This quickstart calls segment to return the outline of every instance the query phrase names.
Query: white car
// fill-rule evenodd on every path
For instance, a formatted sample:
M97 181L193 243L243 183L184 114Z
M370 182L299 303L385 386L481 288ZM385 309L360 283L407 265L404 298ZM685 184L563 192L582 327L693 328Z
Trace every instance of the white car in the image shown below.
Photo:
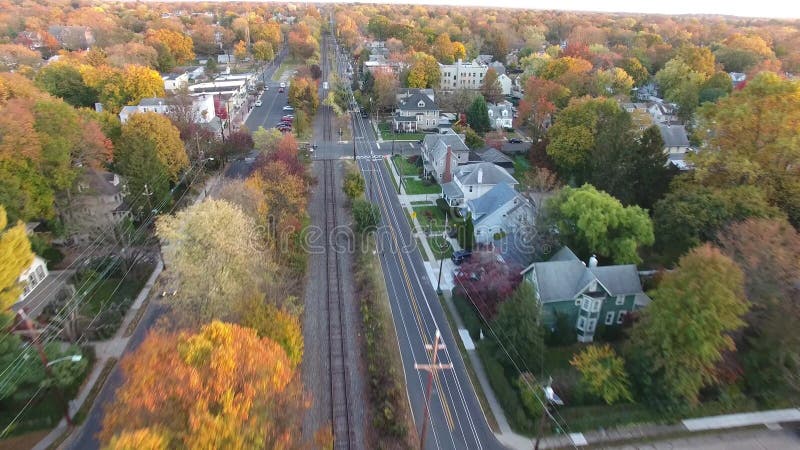
M285 88L286 87L286 83L285 82L281 82L280 85L281 88Z
M294 111L294 108L292 106L288 105L287 105L282 108L283 111Z
M257 100L255 103L256 108L257 107L261 107L262 106L262 102L261 100Z

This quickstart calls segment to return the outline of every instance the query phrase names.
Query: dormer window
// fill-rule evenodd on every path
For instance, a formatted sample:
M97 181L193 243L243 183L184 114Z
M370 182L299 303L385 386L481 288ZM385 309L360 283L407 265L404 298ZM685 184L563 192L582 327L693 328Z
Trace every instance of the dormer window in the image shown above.
M425 107L425 102L420 100L417 105L419 107L421 107L419 108Z

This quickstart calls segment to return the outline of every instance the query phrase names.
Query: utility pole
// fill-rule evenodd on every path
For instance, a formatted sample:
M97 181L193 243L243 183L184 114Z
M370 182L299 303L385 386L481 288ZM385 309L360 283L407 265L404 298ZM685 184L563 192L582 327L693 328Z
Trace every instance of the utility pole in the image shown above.
M152 214L153 207L152 206L151 197L153 193L153 192L149 190L149 187L147 183L144 186L144 190L143 195L147 196L148 208L148 215Z
M23 309L19 309L18 313L22 320L27 332L32 340L32 344L36 347L38 353L44 367L45 372L48 377L53 380L56 385L56 392L63 409L63 413L67 426L71 427L74 425L70 416L68 403L67 403L62 390L57 386L43 346L40 339L41 331L36 329L31 318L26 313Z
M444 249L446 249L448 244L447 239L447 233L448 221L449 213L445 213L445 222L443 234L442 238L443 242L441 246L439 246L440 252L444 253ZM436 291L438 295L442 295L442 291L440 286L441 284L444 256L440 260L440 266L439 271Z
M420 450L424 450L427 429L427 425L429 418L429 406L432 389L434 374L440 370L450 369L454 368L452 364L442 364L438 363L438 350L446 348L445 345L440 343L441 337L439 329L437 329L435 335L434 345L426 345L427 350L432 351L431 364L421 364L415 363L415 369L427 371L429 375L427 384L422 429L420 435Z

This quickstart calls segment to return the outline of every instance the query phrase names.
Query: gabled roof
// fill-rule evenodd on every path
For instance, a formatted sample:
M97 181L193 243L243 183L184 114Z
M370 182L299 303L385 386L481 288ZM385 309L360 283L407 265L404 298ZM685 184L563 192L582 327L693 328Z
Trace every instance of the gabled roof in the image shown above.
M144 98L139 101L139 106L162 106L166 104L166 102L164 98Z
M467 202L467 206L472 213L474 220L476 224L507 203L513 200L518 194L514 189L505 182L501 182L495 186L483 195Z
M613 296L643 294L642 288L637 269L635 265L619 265L596 267L587 267L568 247L563 247L552 257L550 261L533 263L522 271L522 275L533 270L537 289L541 302L572 300L593 281L597 281L608 294Z
M688 147L690 144L684 125L667 125L659 124L659 128L665 147Z
M505 169L492 163L485 162L470 164L458 167L453 175L460 180L462 185L495 185L504 182L512 186L518 184L517 180L512 177Z
M437 146L443 145L445 151L448 145L454 153L459 152L465 152L470 150L466 145L462 137L451 130L447 130L445 133L433 134L426 134L423 140L423 145L429 149L436 150Z
M495 164L505 164L512 163L513 165L513 160L498 150L492 147L490 147L478 153L477 154L481 160L481 161L494 163Z
M415 93L400 101L399 109L421 111L436 110L437 109L434 101L430 99L427 95L420 93Z

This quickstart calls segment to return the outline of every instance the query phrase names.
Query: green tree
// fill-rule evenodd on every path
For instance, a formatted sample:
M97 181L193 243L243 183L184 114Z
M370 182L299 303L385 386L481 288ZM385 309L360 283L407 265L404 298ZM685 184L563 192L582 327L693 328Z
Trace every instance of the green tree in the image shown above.
M411 88L435 88L439 85L441 73L438 63L434 57L424 52L415 52L412 57L412 61L407 74L406 81L407 86Z
M59 97L71 105L77 107L93 107L94 103L98 101L98 92L85 84L81 73L74 65L64 62L57 62L44 67L36 74L36 83L39 87L52 95Z
M577 183L588 180L592 169L592 153L597 146L608 143L596 141L599 134L608 139L622 139L630 136L630 117L614 100L602 98L595 99L586 97L579 99L574 99L558 114L558 119L548 132L549 142L546 149L547 153L555 162L561 177L568 180L572 179ZM628 145L629 142L623 142L618 145Z
M349 171L345 177L343 185L343 191L351 201L361 196L365 190L365 181L363 176L356 171Z
M762 72L749 81L746 87L720 100L717 104L704 106L698 115L697 136L708 143L708 151L700 152L695 159L696 175L699 182L707 186L724 187L743 184L763 188L770 202L785 211L794 227L800 226L800 147L797 143L797 125L800 121L800 82L785 80L770 72Z
M485 100L481 94L475 98L467 111L467 121L470 127L479 133L484 133L490 131L492 128L488 113L488 108Z
M473 250L475 237L474 236L474 222L470 213L466 219L463 224L458 226L458 237L459 245L464 249L469 251Z
M528 371L537 372L541 369L540 364L543 347L543 330L540 318L540 310L535 291L530 283L523 282L517 288L512 295L499 306L497 315L494 320L493 327L498 333L498 338L505 347L509 349L513 359Z
M134 211L157 206L168 194L170 181L177 181L179 172L188 165L188 157L178 131L166 116L151 112L135 114L123 125L120 139L114 155L114 165L121 175L127 177L129 197L134 203L130 205ZM145 191L151 195L142 195Z
M78 154L81 141L81 124L76 110L61 100L55 99L37 101L34 107L35 122L34 126L42 148L42 154L41 168L49 183L57 193L72 187L78 173L78 169L74 163L73 156Z
M639 59L635 57L630 57L622 60L620 67L633 78L635 86L641 86L646 83L650 76L649 72L647 70L641 63Z
M609 405L622 401L632 402L633 398L630 389L630 382L625 367L625 362L614 350L609 344L592 345L584 349L570 360L570 364L581 372L581 383L585 385L592 394L601 398Z
M637 206L623 206L618 200L604 192L585 183L581 188L564 188L547 202L545 212L548 221L557 227L561 241L582 257L587 257L592 254L607 258L618 264L628 264L641 262L637 252L640 246L653 244L654 239L653 226L645 210Z
M352 209L353 216L355 221L356 231L361 232L367 232L372 231L376 228L380 221L380 212L377 206L364 199L358 199L353 202Z
M717 233L729 224L752 217L757 218L780 217L782 212L769 205L763 191L753 186L740 186L725 188L711 188L702 186L680 177L674 182L670 192L655 204L653 216L654 226L657 238L656 247L668 261L673 261L693 247L705 242L714 240Z
M722 359L724 352L734 350L735 346L730 334L745 325L742 318L749 308L744 293L742 272L732 260L707 244L694 249L680 260L676 270L665 275L657 288L649 293L653 300L633 328L628 351L634 361L631 375L644 399L654 406L664 409L678 408L682 405L693 406L697 404L700 389L717 381L715 367Z

